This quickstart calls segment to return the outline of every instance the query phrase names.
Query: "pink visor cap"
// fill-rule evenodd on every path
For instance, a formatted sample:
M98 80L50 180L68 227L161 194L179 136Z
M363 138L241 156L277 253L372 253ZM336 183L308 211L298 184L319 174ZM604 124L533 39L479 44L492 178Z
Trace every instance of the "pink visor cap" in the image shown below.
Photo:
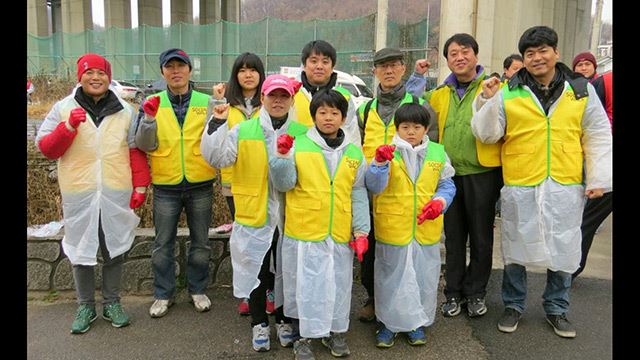
M265 80L262 86L262 94L267 95L276 89L283 89L288 92L292 96L294 96L302 85L302 83L296 80L290 78L284 75L278 74L274 74L268 76Z

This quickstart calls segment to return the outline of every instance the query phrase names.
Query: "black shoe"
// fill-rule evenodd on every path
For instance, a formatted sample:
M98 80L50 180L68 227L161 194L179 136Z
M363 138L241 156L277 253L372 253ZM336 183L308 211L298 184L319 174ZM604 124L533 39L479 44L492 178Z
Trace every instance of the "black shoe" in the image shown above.
M504 312L498 323L498 328L501 332L510 333L514 332L517 329L518 323L521 317L521 313L516 310L512 308L505 308Z
M547 322L553 327L554 331L558 336L566 338L576 338L576 331L573 325L569 321L566 317L566 313L561 315L547 315L546 318Z
M485 304L485 299L483 298L469 298L471 299L467 299L467 310L469 317L478 317L483 315L487 313L487 308Z
M466 304L466 299L463 299L455 297L450 297L452 298L448 298L446 302L442 304L441 310L443 314L443 316L448 317L453 317L459 315L461 311L462 305Z

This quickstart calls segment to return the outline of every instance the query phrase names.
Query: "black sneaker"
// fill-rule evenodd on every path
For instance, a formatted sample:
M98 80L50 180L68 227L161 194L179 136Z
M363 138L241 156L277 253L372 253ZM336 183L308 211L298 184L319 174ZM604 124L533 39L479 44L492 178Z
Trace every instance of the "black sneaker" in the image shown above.
M510 333L514 332L517 328L519 320L522 314L516 310L512 308L505 308L504 312L498 323L498 328L501 332Z
M450 297L452 298L448 298L446 302L442 304L441 310L443 314L443 316L448 317L452 317L456 316L460 314L462 305L466 302L466 299L462 299L454 297Z
M478 317L483 315L487 312L487 308L485 304L485 299L483 298L471 298L467 300L467 310L469 317Z
M576 331L573 325L569 321L566 317L566 313L561 315L547 315L546 318L547 322L553 327L555 333L559 336L565 338L576 338Z

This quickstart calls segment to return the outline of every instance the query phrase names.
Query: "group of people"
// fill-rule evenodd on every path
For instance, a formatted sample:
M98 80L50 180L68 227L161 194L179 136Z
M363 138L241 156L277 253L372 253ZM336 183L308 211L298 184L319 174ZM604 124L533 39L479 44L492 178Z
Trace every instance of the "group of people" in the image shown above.
M155 318L166 316L175 298L175 242L179 214L185 209L191 238L187 264L187 288L196 311L208 311L212 304L207 296L210 250L207 232L211 221L213 182L219 168L234 220L230 240L234 297L246 300L251 318L252 346L255 351L269 351L271 346L268 312L274 313L277 339L282 347L292 347L296 359L314 359L312 339L319 339L335 358L351 354L344 334L348 331L354 254L361 263L362 283L370 297L357 316L364 321L379 321L375 344L382 349L393 346L398 333L404 333L410 345L426 344L426 331L436 318L441 239L444 235L446 252L445 301L439 309L446 318L459 315L464 307L471 318L486 314L485 295L491 270L495 205L500 196L502 219L502 247L504 262L502 296L505 308L497 328L504 332L515 332L526 301L526 265L548 268L543 306L554 332L563 337L576 337L575 328L567 319L571 281L580 264L582 210L586 197L595 200L611 190L611 130L603 107L588 80L559 62L557 32L543 25L525 30L517 47L522 56L505 63L505 80L489 77L478 63L478 44L470 34L455 34L445 42L443 54L451 73L438 88L425 91L428 60L418 60L408 82L401 81L407 69L401 50L387 47L373 54L373 72L379 82L376 97L356 108L348 91L336 85L336 49L324 40L311 41L301 50L302 71L296 80L282 75L265 76L263 63L256 54L245 53L236 58L228 84L214 86L212 97L194 90L190 81L192 65L188 54L174 47L160 54L160 68L168 89L147 98L137 113L108 87L112 72L107 59L92 53L77 59L79 87L53 107L39 131L35 142L48 158L59 159L59 177L66 226L63 249L73 265L79 307L70 332L85 333L96 318L94 272L99 247L104 261L102 281L103 317L119 328L129 322L118 297L123 254L130 248L139 219L132 210L144 204L146 186L153 184L153 219L156 232L152 254L154 300L148 313ZM524 68L511 69L517 60ZM471 255L467 265L467 239Z

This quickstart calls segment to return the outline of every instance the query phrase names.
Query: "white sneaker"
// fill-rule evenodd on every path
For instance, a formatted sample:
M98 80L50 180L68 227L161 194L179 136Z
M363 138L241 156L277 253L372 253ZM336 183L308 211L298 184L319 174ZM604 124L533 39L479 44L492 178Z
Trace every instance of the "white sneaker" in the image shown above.
M199 294L193 295L194 294L191 295L194 306L198 312L205 312L209 310L211 306L211 302L207 295L203 294Z
M260 323L262 324L255 325L252 329L253 336L252 341L252 346L254 351L261 352L270 351L270 327L265 323Z
M294 342L294 332L292 324L285 323L276 324L277 335L281 346L284 347L291 347Z
M149 313L151 317L156 318L162 317L167 314L169 306L173 305L173 304L172 300L168 300L156 299L150 308Z

